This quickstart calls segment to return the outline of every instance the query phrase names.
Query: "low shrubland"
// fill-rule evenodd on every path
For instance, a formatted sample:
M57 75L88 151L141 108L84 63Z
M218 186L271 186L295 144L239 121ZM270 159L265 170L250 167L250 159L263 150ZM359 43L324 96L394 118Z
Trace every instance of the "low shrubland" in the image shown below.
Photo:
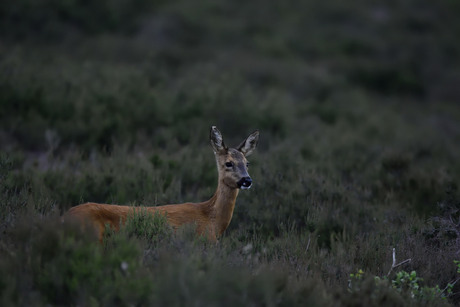
M345 4L332 0L322 3L303 1L273 4L257 1L245 4L201 1L192 5L185 1L149 3L145 1L102 1L97 6L71 1L20 1L0 4L2 46L0 50L0 294L1 305L307 305L331 306L372 305L410 306L459 304L458 287L460 180L460 115L457 89L459 58L457 4L452 1L416 1L373 4L358 0ZM120 233L108 232L102 244L90 233L59 219L66 209L87 201L142 206L207 200L218 184L214 158L208 139L210 125L218 126L230 146L257 128L261 134L257 152L249 158L253 188L240 192L231 224L217 245L195 236L193 224L173 232L160 216L134 215Z

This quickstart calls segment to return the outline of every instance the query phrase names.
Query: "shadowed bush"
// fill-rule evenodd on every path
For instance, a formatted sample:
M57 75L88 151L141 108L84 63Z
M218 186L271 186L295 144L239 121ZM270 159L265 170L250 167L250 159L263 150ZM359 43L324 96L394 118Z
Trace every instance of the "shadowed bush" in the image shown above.
M388 286L398 272L414 272L428 289L445 289L459 277L454 263L460 249L458 223L460 168L460 120L458 83L460 60L458 2L446 0L375 3L359 0L344 3L336 0L275 2L181 1L150 3L146 1L101 1L94 5L83 1L19 0L0 3L0 149L0 305L6 305L318 305L325 306L438 304ZM217 245L195 236L193 224L173 232L160 217L141 214L132 217L123 231L108 235L103 246L82 230L60 222L57 216L75 205L88 201L138 206L204 201L213 195L218 182L215 162L208 138L209 126L216 125L226 136L226 145L235 146L242 136L259 128L261 135L257 152L249 158L253 187L239 194L231 224ZM412 258L378 285L373 277L385 277L392 265L393 247L398 261ZM455 284L450 295L439 304L459 304L459 284ZM367 272L354 291L349 290L350 273Z

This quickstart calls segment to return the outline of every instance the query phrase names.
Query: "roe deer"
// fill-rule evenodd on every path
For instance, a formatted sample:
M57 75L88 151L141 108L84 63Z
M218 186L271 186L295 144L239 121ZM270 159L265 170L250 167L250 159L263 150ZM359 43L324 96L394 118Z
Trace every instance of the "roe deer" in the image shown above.
M258 144L259 131L252 132L237 148L229 148L225 146L222 135L216 127L212 126L210 132L210 140L216 158L218 174L218 183L216 192L209 200L198 203L187 203L150 207L138 207L91 203L87 203L72 207L64 216L64 220L75 217L79 222L90 224L95 230L101 242L106 225L117 231L126 222L128 215L138 210L145 210L153 214L157 212L165 215L168 223L175 229L185 224L195 223L197 234L206 236L209 240L214 241L225 231L231 221L239 189L249 189L253 183L248 173L248 164L246 157L251 154Z

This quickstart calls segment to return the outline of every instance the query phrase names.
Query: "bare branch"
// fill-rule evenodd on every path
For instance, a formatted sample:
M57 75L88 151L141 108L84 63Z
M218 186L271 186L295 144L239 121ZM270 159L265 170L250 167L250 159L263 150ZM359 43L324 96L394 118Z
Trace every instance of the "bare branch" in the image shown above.
M310 245L311 238L311 234L309 234L309 238L307 244L307 248L306 246L305 254L308 250Z
M460 278L456 279L456 280L452 282L447 284L447 286L440 292L443 293L448 289L450 285L453 286L460 280Z
M409 258L396 264L396 255L395 248L393 248L392 252L392 256L393 260L392 265L388 273L387 274L388 277L394 268L395 270L395 268L411 261L411 258Z

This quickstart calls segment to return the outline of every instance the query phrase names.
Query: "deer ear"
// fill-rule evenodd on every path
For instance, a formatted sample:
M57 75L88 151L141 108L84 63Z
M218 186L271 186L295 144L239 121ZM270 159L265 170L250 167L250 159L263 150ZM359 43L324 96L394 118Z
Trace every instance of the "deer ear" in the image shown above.
M253 151L256 147L258 142L259 136L259 131L257 130L250 135L236 148L240 151L246 156L249 156Z
M210 140L211 146L212 146L215 153L220 153L227 150L227 149L223 141L223 138L221 132L215 127L217 126L212 126L210 132Z

